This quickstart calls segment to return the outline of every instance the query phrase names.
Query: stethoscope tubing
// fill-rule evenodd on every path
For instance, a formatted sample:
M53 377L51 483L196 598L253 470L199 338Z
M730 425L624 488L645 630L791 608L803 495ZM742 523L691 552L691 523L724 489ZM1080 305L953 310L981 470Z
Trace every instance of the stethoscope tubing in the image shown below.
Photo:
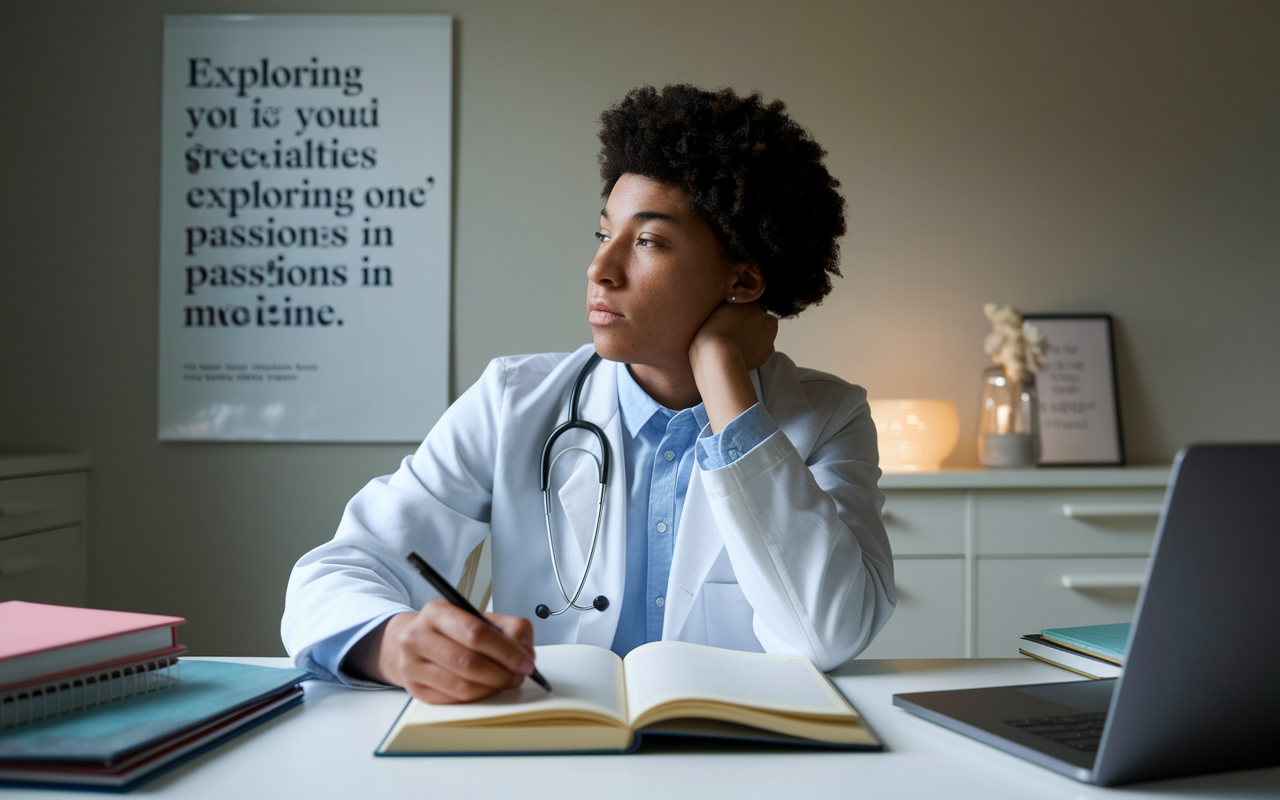
M611 453L606 435L600 427L579 417L579 403L582 390L587 378L601 360L599 354L593 353L576 378L570 397L569 419L555 428L549 436L544 446L540 461L540 483L543 495L546 529L554 576L566 605L558 611L551 611L547 605L539 605L535 611L541 619L560 615L571 609L580 611L595 610L604 611L610 603L604 595L597 596L590 606L579 606L576 602L585 586L598 544L605 494L610 471ZM552 528L550 478L555 465L565 454L574 451L584 452L596 461L599 483L597 507L590 548L582 573L572 596L566 591L558 566L558 558ZM575 429L584 430L594 435L600 447L600 458L585 447L568 447L551 457L554 444L562 434Z
M576 602L585 585L597 546L600 523L602 519L605 485L601 483L598 494L598 499L592 539L584 569L573 595L569 598L558 569L558 557L552 533L550 491L545 489L543 494L546 525L554 575L563 597L567 600L567 605L558 611L549 612L551 616L558 616L571 608L581 611L593 610L594 606L577 606ZM585 448L571 447L560 452L551 463L552 471L557 460L568 452L575 451L585 452L594 458L594 454Z

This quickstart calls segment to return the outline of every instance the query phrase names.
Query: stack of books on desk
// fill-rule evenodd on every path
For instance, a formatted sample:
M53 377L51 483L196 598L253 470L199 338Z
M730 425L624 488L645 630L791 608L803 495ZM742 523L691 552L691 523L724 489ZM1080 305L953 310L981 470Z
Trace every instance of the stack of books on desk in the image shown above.
M1121 675L1125 650L1131 623L1073 627L1042 630L1040 634L1022 635L1019 651L1023 654L1094 679L1114 678Z
M118 791L129 789L301 702L304 672L218 662L177 661L186 648L176 642L176 628L185 622L182 618L12 602L0 603L0 785L50 786Z
M177 657L188 649L177 642L176 628L185 622L184 618L8 601L0 604L0 730L22 724L177 685L179 679Z

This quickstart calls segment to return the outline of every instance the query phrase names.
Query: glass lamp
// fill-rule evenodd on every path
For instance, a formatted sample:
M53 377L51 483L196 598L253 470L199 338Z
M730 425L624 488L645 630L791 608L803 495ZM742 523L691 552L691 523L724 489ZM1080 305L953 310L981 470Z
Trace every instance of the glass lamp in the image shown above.
M959 428L958 415L954 405L948 401L921 399L869 400L871 413L877 429L881 470L888 472L936 471L958 442Z
M978 445L980 462L986 467L1028 467L1036 465L1041 453L1038 413L1038 400L1035 375L1029 372L1020 382L1010 377L1003 366L995 365L984 370L983 390Z

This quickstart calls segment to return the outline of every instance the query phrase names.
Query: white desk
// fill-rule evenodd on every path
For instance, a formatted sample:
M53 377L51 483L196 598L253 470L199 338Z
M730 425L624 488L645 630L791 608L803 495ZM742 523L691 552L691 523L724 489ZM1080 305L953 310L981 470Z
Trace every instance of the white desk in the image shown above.
M1100 789L1081 784L953 733L892 706L891 695L900 692L1067 680L1070 674L1051 666L1026 659L854 661L837 672L834 680L888 745L885 753L780 750L742 752L716 745L666 746L627 756L593 756L426 758L376 758L371 753L407 699L402 691L354 691L320 683L308 683L305 704L135 790L132 795L227 800L285 798L358 800L392 798L500 798L504 800L566 800L762 798L785 800L828 798L1050 798L1078 799L1129 794L1183 798L1280 796L1280 768L1137 785L1137 789ZM5 799L86 798L85 793L3 790ZM229 659L285 667L283 658Z

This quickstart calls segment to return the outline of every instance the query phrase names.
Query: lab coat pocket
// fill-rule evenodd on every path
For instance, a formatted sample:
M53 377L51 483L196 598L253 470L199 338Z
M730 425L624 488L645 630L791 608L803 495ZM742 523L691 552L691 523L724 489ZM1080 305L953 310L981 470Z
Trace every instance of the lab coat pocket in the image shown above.
M744 651L763 652L763 648L753 631L754 611L745 597L738 583L706 583L702 586L703 602L706 626L707 643L711 646Z

